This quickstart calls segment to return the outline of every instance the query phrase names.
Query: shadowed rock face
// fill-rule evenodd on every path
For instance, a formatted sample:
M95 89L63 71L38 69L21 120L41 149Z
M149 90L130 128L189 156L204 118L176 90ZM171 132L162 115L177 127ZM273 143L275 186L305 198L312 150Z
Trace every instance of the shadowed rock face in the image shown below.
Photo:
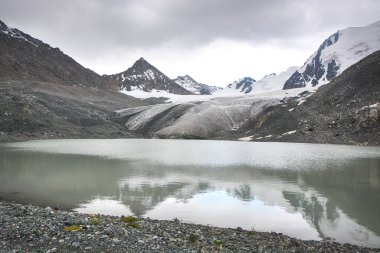
M187 90L176 83L156 68L149 63L143 58L141 58L135 62L133 66L129 68L125 71L117 74L105 76L106 78L117 82L121 89L125 89L129 91L135 89L139 89L148 92L154 90L164 90L174 94L189 95L194 93Z
M300 70L296 71L284 84L284 89L288 89L304 87L309 83L310 83L314 86L318 85L320 80L325 74L325 67L322 63L321 55L323 50L329 46L337 42L339 37L339 33L337 32L324 41L315 54L315 56L311 58L310 62L306 64L305 71ZM328 64L326 79L328 82L337 75L337 70L340 68L336 64L335 58Z
M232 83L227 86L228 88L240 90L242 93L246 93L246 94L251 92L252 90L252 85L254 85L256 81L256 80L250 77L245 77Z

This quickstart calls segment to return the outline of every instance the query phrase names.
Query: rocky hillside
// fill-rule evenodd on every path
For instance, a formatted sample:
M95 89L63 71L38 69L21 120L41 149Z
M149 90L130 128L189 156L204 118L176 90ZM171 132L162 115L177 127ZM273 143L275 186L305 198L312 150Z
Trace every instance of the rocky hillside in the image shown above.
M340 74L346 69L360 60L374 52L380 49L380 21L365 27L353 27L338 31L325 40L315 53L307 60L305 64L286 81L283 88L287 89L319 85L327 83Z
M155 99L143 100L138 99L113 91L80 86L54 83L29 81L0 81L0 141L9 141L42 138L90 138L125 137L130 136L123 125L119 124L113 117L113 111L120 108L140 106L156 103L161 101Z
M211 95L215 92L221 89L220 87L206 85L198 82L188 75L184 75L186 76L178 76L177 78L173 79L173 81L187 90L197 95Z
M380 145L380 51L377 51L347 69L338 77L331 82L319 88L315 94L306 99L294 98L295 99L283 100L282 106L269 107L258 116L250 119L240 130L246 135L250 135L252 140L269 140L326 143L367 144ZM268 138L263 138L268 135L272 135Z
M150 92L153 90L160 90L175 94L189 95L194 94L176 83L152 65L143 58L141 58L135 62L132 67L129 68L125 71L117 74L105 76L108 79L112 80L118 83L120 89L124 89L128 91L138 89L146 92Z
M70 57L66 55L57 48L53 48L47 44L26 34L19 30L8 26L0 21L0 80L13 80L40 81L63 84L77 85L100 88L109 88L116 89L116 85L111 82L106 80L94 72L82 66Z

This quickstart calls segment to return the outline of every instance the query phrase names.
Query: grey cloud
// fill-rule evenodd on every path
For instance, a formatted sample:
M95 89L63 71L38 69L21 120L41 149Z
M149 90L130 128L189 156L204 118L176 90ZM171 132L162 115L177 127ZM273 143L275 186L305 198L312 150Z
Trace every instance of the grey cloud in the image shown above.
M178 47L189 48L201 46L217 39L225 39L243 41L251 43L265 43L269 41L286 41L306 37L322 31L327 31L331 33L345 25L365 25L369 22L376 21L380 12L380 2L376 0L344 0L340 1L322 0L274 0L270 1L264 0L112 0L105 1L101 0L27 0L0 0L0 13L1 19L54 45L64 48L75 49L76 53L89 56L95 53L103 53L109 48L154 48L170 42Z

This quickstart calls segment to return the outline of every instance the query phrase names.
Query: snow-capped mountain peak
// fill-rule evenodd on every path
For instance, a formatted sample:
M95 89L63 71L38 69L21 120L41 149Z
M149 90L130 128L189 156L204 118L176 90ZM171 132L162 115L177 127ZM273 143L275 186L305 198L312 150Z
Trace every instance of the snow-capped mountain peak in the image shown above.
M134 90L141 90L146 92L150 92L154 90L161 91L165 91L169 93L186 95L193 94L193 93L185 89L173 81L168 77L148 62L143 58L140 58L129 68L125 71L120 73L108 76L110 78L118 82L121 90L125 90L129 91Z
M187 90L191 91L193 93L199 95L210 95L217 91L221 89L220 87L206 85L206 84L199 83L193 79L193 78L188 75L183 75L185 76L178 76L177 78L173 79L173 81Z
M338 31L325 40L314 54L310 56L303 66L292 75L286 82L283 89L297 88L300 87L321 85L329 82L330 80L339 75L350 66L372 53L376 51L380 50L380 21L365 27L352 27Z

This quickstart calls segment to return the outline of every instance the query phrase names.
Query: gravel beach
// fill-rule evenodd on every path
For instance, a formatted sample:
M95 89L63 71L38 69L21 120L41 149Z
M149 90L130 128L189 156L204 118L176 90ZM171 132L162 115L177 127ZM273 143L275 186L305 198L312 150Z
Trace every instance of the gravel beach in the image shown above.
M230 229L183 223L177 220L167 221L147 219L138 219L134 217L118 217L112 216L79 214L74 212L14 203L4 201L0 201L0 252L380 252L380 249L372 249L346 244L341 244L329 241L305 241L288 237L282 234L251 231L244 230L240 228Z

